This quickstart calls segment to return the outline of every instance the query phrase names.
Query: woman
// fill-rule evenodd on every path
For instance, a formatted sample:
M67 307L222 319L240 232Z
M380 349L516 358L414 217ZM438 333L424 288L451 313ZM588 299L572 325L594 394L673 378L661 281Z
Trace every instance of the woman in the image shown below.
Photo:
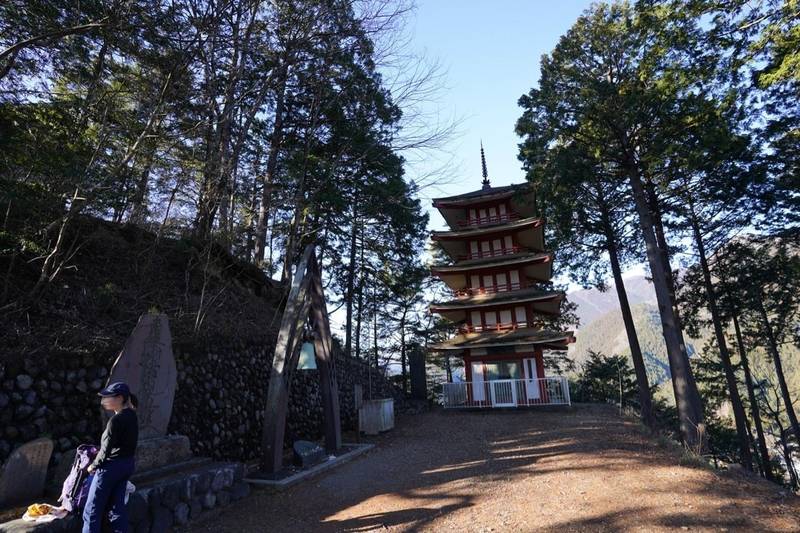
M135 410L131 408L129 401L131 396L129 388L124 382L114 382L98 393L102 397L101 405L105 410L113 411L114 415L110 418L102 435L101 448L92 464L88 468L89 473L94 473L83 515L83 533L100 533L104 513L106 512L112 529L115 533L127 533L129 527L124 499L128 480L134 471L134 458L138 437L138 421Z

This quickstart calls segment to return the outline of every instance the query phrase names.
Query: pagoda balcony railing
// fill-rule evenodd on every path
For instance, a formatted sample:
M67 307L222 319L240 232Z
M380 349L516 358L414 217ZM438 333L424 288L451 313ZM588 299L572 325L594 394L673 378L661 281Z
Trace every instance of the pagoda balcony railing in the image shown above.
M482 381L442 383L442 403L445 408L513 408L533 406L560 405L567 406L571 405L569 386L567 377L552 377L525 379L502 379Z
M497 215L474 218L469 218L466 220L458 221L458 226L463 227L478 227L482 226L509 222L518 220L522 217L516 213L506 213Z
M523 288L527 288L531 284L516 282L512 283L501 284L485 287L480 287L466 288L453 291L456 297L465 297L478 295L491 294L502 292L506 292Z
M467 260L491 257L498 257L506 255L517 254L528 250L521 246L514 246L495 250L472 252L462 255L457 258L460 260Z
M482 332L505 331L528 327L533 327L536 325L525 321L517 322L499 323L488 325L474 325L464 324L459 327L459 333L477 333Z

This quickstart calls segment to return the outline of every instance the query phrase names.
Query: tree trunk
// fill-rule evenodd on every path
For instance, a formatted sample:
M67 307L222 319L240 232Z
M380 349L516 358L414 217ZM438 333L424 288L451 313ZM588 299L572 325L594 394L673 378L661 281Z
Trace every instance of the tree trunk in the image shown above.
M652 430L656 428L648 377L632 315L631 309L622 277L621 267L619 261L616 237L608 219L608 214L605 204L601 208L606 241L606 245L609 256L617 294L635 371L639 395L642 422Z
M646 251L658 303L664 339L666 344L682 438L685 445L697 453L701 453L705 446L705 431L701 401L686 352L682 349L673 303L670 295L663 262L653 229L654 223L642 181L634 162L628 166L628 175L639 217L639 221L646 245Z
M227 248L231 239L228 233L229 219L234 214L229 211L228 195L232 192L231 179L238 155L232 144L234 117L241 104L237 89L244 72L244 65L249 49L250 38L255 27L256 6L252 8L242 36L242 21L248 6L238 3L232 14L230 42L231 46L229 61L224 66L228 74L223 91L219 94L215 91L217 83L209 84L208 104L210 109L216 109L217 99L221 96L221 112L210 113L216 120L211 124L216 124L213 136L213 142L207 151L207 168L204 179L203 201L199 206L196 227L196 234L203 239L209 235L214 225L214 220L219 212L221 236ZM207 70L207 75L214 77L213 70Z
M254 258L255 236L255 227L256 219L254 215L258 204L258 178L259 172L258 165L261 155L259 150L254 158L253 169L253 186L250 195L250 201L248 211L248 216L246 232L245 257L250 261L255 262Z
M716 295L706 257L704 244L694 209L693 201L689 199L690 220L701 266L708 305L712 320L715 335L731 401L739 444L742 466L749 470L753 470L751 450L746 428L746 416L739 392L736 378L725 338L724 331L717 304Z
M788 429L784 428L780 420L780 405L778 405L778 411L774 415L774 423L778 426L784 459L790 479L790 483L791 487L796 488L798 485L798 479L796 471L794 467L793 459L791 451L788 446L787 437Z
M755 390L750 370L748 357L743 340L737 314L733 312L732 317L740 359L744 373L751 413L756 431L759 452L761 460L761 467L765 478L771 481L776 481L772 471L768 448L766 444L760 412L755 394Z
M664 228L659 200L652 182L646 181L646 188L648 195L648 199L653 214L654 228L656 238L664 266L664 271L675 318L681 349L688 359L688 350L686 344L681 321L679 308L677 304L676 287L671 262L669 247L667 242Z
M763 300L761 295L758 296L758 311L762 320L768 343L768 349L772 357L779 383L781 394L786 407L787 415L791 425L792 430L798 443L800 443L800 427L785 378L780 355L777 347L777 343L765 308L763 304Z
M372 307L373 311L373 338L374 360L376 370L380 369L379 368L379 360L378 337L378 331L377 322L378 314L377 303L377 299L375 294L374 285L373 286L373 303Z
M357 209L358 197L356 196L353 207L353 218L351 226L349 260L347 277L346 302L345 344L344 348L347 356L352 356L352 320L355 283L357 240L358 228Z
M363 236L362 238L362 244L360 252L360 263L362 266L359 278L358 297L358 305L355 334L355 354L356 358L360 358L361 354L361 347L360 349L362 325L363 309L364 270L363 266L364 264L364 259Z
M293 216L288 226L281 281L291 278L291 268L294 261L295 250L303 244L299 242L302 230L306 223L306 216L304 207L306 203L306 182L309 174L308 165L314 136L316 131L318 115L317 106L312 105L313 118L310 127L306 130L302 172L296 186L293 204Z
M198 200L197 212L194 225L195 236L200 239L205 239L210 232L216 213L216 186L214 182L216 175L217 163L215 147L217 143L218 132L214 126L217 122L217 115L215 109L216 104L213 100L211 95L207 95L206 104L207 108L206 125L204 137L205 151L204 156L203 179Z
M288 66L284 62L279 79L279 86L277 91L273 129L270 139L270 145L265 173L263 178L262 193L255 233L255 244L254 263L260 267L264 265L264 261L266 245L267 227L272 189L275 178L283 135L283 131L285 116L285 98Z
M133 206L127 222L135 224L144 224L147 214L146 202L149 179L152 166L152 155L149 155L141 172L136 188L132 202Z
M19 249L15 248L11 256L6 273L3 285L2 293L0 293L0 307L4 306L8 298L9 290L12 274L16 265L16 261L19 254Z
M403 311L400 322L401 353L401 366L402 388L404 394L408 392L408 383L407 366L406 349L405 334L407 313L409 312L407 306Z

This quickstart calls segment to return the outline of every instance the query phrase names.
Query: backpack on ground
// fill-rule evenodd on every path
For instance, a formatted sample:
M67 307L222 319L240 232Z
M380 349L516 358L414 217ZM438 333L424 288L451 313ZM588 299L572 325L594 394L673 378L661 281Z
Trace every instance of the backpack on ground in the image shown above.
M82 510L86 502L91 482L93 476L88 473L87 469L94 460L99 450L97 446L89 444L84 444L77 447L76 455L69 473L62 486L61 496L58 500L65 509L71 513Z

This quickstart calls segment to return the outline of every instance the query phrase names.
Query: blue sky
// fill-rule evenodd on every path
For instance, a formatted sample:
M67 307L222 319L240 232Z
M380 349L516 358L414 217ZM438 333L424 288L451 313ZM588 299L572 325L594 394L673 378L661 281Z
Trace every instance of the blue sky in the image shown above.
M519 139L514 132L514 125L521 112L517 104L518 98L538 82L540 57L551 51L580 14L592 2L580 0L541 1L499 0L492 2L469 0L418 0L417 11L410 28L416 50L439 60L447 72L438 104L442 115L460 117L458 132L445 147L452 160L454 170L448 184L424 190L423 203L431 214L431 229L443 229L444 222L430 206L430 197L454 195L479 188L481 179L479 145L482 138L486 153L489 176L493 186L524 181L524 175L517 157ZM408 168L411 176L424 169Z

